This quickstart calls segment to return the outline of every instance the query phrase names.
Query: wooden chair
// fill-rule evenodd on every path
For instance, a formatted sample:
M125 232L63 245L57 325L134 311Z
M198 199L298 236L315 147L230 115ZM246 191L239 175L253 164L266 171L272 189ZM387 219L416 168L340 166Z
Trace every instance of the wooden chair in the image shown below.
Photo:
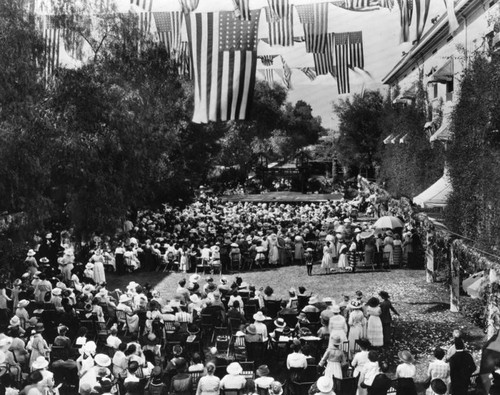
M52 345L50 353L50 358L51 362L53 362L59 360L67 360L69 357L68 347L60 346Z
M228 321L228 326L230 330L231 335L235 335L237 331L239 331L241 324L241 319L237 318L229 318Z
M277 315L281 308L281 300L267 300L263 303L265 303L265 307L267 308L267 315L271 317L276 319Z
M357 390L357 386L358 376L354 377L344 378L343 379L333 378L334 382L334 391L339 394L348 395L356 395Z
M220 395L243 395L244 393L244 389L220 389Z
M254 361L241 361L240 364L242 368L242 372L241 375L245 376L245 378L253 380L255 375L254 374Z
M258 309L257 305L252 303L253 304L244 304L244 313L245 319L249 321L253 321L253 316L256 312L257 314Z
M189 372L190 377L191 375L192 387L192 394L195 394L197 390L199 379L204 375L204 371L195 371L193 372Z

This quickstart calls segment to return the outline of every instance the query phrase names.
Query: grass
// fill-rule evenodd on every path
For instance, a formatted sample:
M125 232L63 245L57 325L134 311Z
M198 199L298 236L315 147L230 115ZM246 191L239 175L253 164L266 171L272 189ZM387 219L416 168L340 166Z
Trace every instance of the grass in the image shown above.
M346 273L325 275L318 266L314 267L313 276L307 276L305 266L289 266L259 271L246 272L239 274L244 281L257 287L270 285L278 297L287 298L290 287L297 288L301 285L321 298L328 296L340 303L343 294L353 297L356 290L361 290L365 296L365 300L383 290L388 292L395 307L401 316L394 319L395 330L394 345L383 350L383 354L391 366L393 372L398 363L397 352L404 349L409 349L416 358L417 364L417 382L425 380L428 363L432 360L432 351L437 346L446 347L450 345L452 329L460 328L465 335L466 345L475 358L479 362L479 348L484 339L484 332L459 313L450 313L449 308L449 290L443 283L426 283L424 270L394 270L387 272ZM149 283L161 292L162 297L169 299L173 297L178 281L182 278L188 278L190 274L173 273L140 272L121 276L108 275L109 289L124 288L131 280L142 284ZM237 275L227 275L230 283Z

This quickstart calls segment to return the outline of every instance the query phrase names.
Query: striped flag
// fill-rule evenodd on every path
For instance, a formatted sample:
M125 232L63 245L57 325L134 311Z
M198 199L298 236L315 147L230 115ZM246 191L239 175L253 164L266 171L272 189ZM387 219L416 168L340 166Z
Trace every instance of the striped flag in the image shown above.
M184 76L191 79L193 74L193 66L190 52L189 51L189 43L183 40L180 44L176 58L178 73L179 75Z
M146 11L151 12L152 10L153 4L153 0L130 0L130 4L132 5L132 4L137 6L141 8Z
M60 34L61 30L56 22L56 17L52 15L45 15L43 26L42 36L44 43L43 70L43 78L47 84L49 77L53 75L55 70L59 67L60 45Z
M423 33L427 18L429 12L430 0L415 0L416 22L416 40L419 41Z
M170 55L171 59L175 59L179 53L181 45L181 28L183 16L183 13L179 11L173 12L154 12L153 15L158 35L160 40L165 46Z
M259 55L258 57L261 61L264 66L272 66L274 62L274 58L275 58L279 55Z
M250 14L249 1L251 0L231 0L233 1L234 11L235 17L239 19L246 20L250 20Z
M411 24L412 15L413 7L413 0L398 0L399 7L400 11L400 23L401 29L400 38L400 42L406 42L410 40L410 33L409 28Z
M311 81L314 81L316 78L316 72L314 68L309 67L305 67L300 69Z
M391 10L394 6L394 0L379 0L380 6L380 7L385 8L387 8Z
M313 57L316 71L317 75L326 75L331 73L334 69L335 60L334 55L334 39L335 33L328 33L327 38L327 45L324 53L313 53Z
M380 9L380 0L339 0L337 1L332 1L332 4L345 9L353 11L372 11Z
M294 43L293 38L293 12L292 7L289 3L289 0L268 0L268 7L265 7L266 19L268 26L269 44L272 46L276 45L285 46L293 46Z
M287 64L284 58L281 55L281 58L283 66L283 80L284 84L287 89L292 89L291 81L291 77L292 71L288 65Z
M274 70L270 68L265 68L267 69L262 69L260 70L264 76L264 80L268 83L268 85L272 87L274 84Z
M206 123L210 121L242 120L246 118L251 104L255 83L257 52L257 38L260 10L251 10L251 21L244 21L236 19L233 11L224 11L209 13L190 13L186 18L188 37L192 55L194 78L194 108L193 123Z
M353 68L356 67L363 69L364 67L364 57L363 42L362 31L358 31L356 32L352 32L348 33L349 43L349 67Z
M298 5L296 6L300 21L303 25L306 45L306 52L311 53L324 53L327 45L328 21L328 3L317 3L315 4Z
M335 58L337 70L337 77L338 93L341 94L349 93L350 91L348 59L349 53L349 33L334 33L335 51Z
M179 0L180 5L183 13L188 14L193 11L198 7L199 3L200 0Z
M459 23L456 16L454 0L444 0L445 5L447 10L448 21L449 27L449 31L450 35L453 35L456 30L458 29L459 25Z

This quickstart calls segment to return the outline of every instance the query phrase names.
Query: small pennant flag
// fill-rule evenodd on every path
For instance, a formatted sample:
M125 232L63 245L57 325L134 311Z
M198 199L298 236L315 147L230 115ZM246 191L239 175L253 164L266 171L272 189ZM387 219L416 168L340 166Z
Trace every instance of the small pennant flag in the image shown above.
M251 0L232 0L233 2L234 11L235 17L241 20L250 20L250 14L249 1Z
M254 90L257 58L258 26L260 10L250 10L251 16L250 21L235 19L233 11L225 11L205 13L190 13L186 18L186 25L192 57L194 80L194 106L193 123L206 123L210 121L244 120L250 108Z
M283 46L293 46L293 16L292 7L289 3L289 0L268 0L268 7L265 7L266 19L268 26L269 44L272 46L278 45Z
M292 89L291 82L291 76L292 72L290 68L287 64L283 57L281 57L281 58L283 65L283 80L284 84L287 89Z
M314 68L309 67L305 67L300 69L311 81L314 81L316 78L316 72Z
M311 53L324 53L326 48L328 28L328 3L314 3L316 4L297 5L296 8L299 15L300 22L303 24L306 47L306 52Z
M430 0L415 0L416 22L416 40L419 41L423 33L428 15L429 12Z

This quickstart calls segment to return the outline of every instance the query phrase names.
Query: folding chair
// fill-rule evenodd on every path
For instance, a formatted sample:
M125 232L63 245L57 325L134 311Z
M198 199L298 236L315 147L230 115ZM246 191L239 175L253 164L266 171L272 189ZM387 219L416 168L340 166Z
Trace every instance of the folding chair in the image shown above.
M204 374L204 371L195 371L193 372L189 372L190 377L191 375L192 388L191 393L194 394L196 393L198 385L198 383L200 379Z
M230 331L231 335L233 336L235 335L237 331L239 331L241 324L241 319L237 318L229 318L228 320L228 324Z
M229 346L231 337L229 331L230 330L226 327L215 327L213 332L212 339L212 344L215 340L215 345L219 353L226 352L226 354L229 350Z
M125 336L129 333L127 317L127 313L125 311L121 310L116 310L116 316L119 330L122 331Z
M253 315L258 312L258 307L255 303L251 303L251 305L249 300L249 304L244 304L244 314L245 318L249 321L253 320ZM258 304L258 301L254 301L257 302Z
M50 358L51 362L53 362L59 360L67 360L69 357L69 355L67 347L61 346L52 345L50 353Z
M276 318L279 311L281 307L281 300L267 300L263 303L265 303L265 307L267 308L267 315L273 318Z
M240 364L242 368L242 372L241 375L245 376L246 379L251 379L253 380L255 375L254 372L254 361L241 361Z
M201 315L201 319L200 323L202 338L204 339L208 339L208 335L209 335L213 334L213 330L215 322L215 319L212 314L206 314L202 313Z

